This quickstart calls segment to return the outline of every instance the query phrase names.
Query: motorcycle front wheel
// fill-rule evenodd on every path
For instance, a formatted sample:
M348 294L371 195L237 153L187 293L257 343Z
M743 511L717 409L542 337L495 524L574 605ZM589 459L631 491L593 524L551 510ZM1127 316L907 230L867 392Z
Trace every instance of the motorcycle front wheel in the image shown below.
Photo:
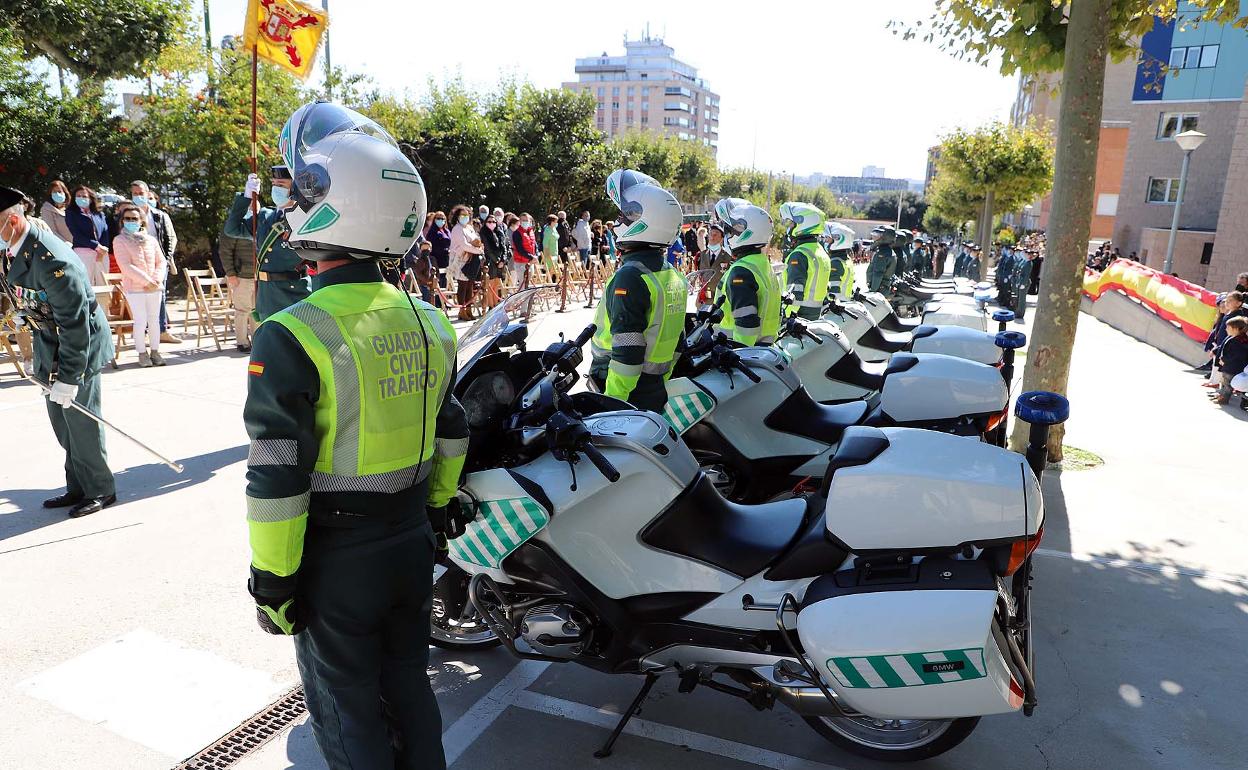
M489 649L499 645L500 641L484 622L468 600L467 586L470 576L452 563L434 584L430 630L430 643L437 647L450 650L469 651Z
M876 718L864 715L855 717L838 717L804 716L804 720L823 737L844 750L859 756L880 761L908 762L922 760L939 755L957 746L974 730L980 718L975 717L941 720L901 720Z

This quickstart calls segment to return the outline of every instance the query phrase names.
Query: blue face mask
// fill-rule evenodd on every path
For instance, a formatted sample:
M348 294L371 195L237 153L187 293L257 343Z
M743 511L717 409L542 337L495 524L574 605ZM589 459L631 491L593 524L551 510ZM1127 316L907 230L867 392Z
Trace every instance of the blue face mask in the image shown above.
M124 229L131 234L135 234L139 233L141 227L141 223L136 221L127 221L123 222Z
M459 217L459 223L466 226L470 222L470 217L464 215Z
M84 209L88 207L90 203L90 199L87 197L75 197L75 202L77 206Z
M277 208L283 208L289 201L290 197L288 189L281 186L275 185L271 187L271 196L274 203Z
M434 220L436 226L440 228L444 226L447 220L440 218Z
M52 200L55 204L59 205L63 204L66 200L66 195L61 192L54 192L50 195Z
M144 195L136 195L132 197L132 202L137 206L141 208L148 206L148 198Z

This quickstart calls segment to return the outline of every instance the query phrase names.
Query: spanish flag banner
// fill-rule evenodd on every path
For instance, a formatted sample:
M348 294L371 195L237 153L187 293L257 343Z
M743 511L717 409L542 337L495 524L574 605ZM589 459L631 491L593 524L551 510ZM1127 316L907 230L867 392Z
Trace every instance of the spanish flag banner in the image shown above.
M312 69L317 50L328 23L328 15L323 11L296 0L249 0L244 39L247 49L254 49L258 57L288 69L302 79L306 79Z

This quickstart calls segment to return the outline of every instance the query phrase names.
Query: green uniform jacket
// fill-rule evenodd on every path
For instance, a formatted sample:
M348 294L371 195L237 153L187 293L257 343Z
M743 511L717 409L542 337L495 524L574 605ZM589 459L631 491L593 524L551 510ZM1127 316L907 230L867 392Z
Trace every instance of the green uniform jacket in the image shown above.
M666 268L665 253L662 249L647 249L631 252L623 256L620 266L604 288L604 299L612 335L632 335L641 344L633 345L613 344L609 355L593 354L590 373L599 383L607 383L611 360L630 366L641 366L645 361L646 349L643 336L651 321L650 293L640 270L628 266L643 266L656 274ZM628 398L629 404L661 414L667 401L666 376L642 373Z
M306 500L306 510L312 517L340 510L353 515L388 518L405 517L414 522L424 521L426 504L443 505L447 499L432 500L431 481L440 478L440 465L451 463L462 469L469 434L464 410L449 389L436 417L435 435L428 440L459 445L453 456L435 452L430 478L397 493L373 492L309 492L320 441L315 406L323 387L316 367L294 335L283 325L270 321L259 326L253 341L244 419L252 447L248 461L246 494L250 501L267 501L274 510L294 499ZM272 602L294 594L308 515L296 518L274 560L285 562L287 574L275 574L252 566L252 591L258 600ZM381 282L382 278L376 262L363 262L339 267L315 277L316 289L340 283ZM454 378L454 371L441 374Z
M272 208L260 208L257 222L258 271L270 273L298 273L304 260L289 246L285 237L288 227L281 212ZM262 321L271 315L307 297L310 293L307 278L288 278L260 281L257 286L256 315ZM250 199L238 193L227 216L224 229L225 235L250 241L252 237Z
M105 313L99 306L82 264L69 245L58 237L41 221L27 218L28 232L7 269L7 280L18 300L20 312L39 329L34 337L35 375L46 384L54 370L58 381L81 386L87 378L95 376L114 355L113 341Z
M1008 281L1012 296L1013 305L1012 309L1016 317L1020 319L1024 317L1026 306L1026 300L1036 262L1017 254L1013 260L1009 274Z
M887 292L890 286L897 262L897 258L892 248L888 246L876 246L873 250L867 270L867 287L869 292Z

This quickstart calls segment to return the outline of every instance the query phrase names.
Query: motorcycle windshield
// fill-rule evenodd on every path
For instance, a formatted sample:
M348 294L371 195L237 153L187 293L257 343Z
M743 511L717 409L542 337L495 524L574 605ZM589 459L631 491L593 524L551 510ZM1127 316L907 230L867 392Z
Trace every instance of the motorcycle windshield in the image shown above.
M534 288L518 292L510 296L477 321L459 340L457 351L457 362L458 370L461 374L466 373L482 352L491 349L490 343L510 325L514 323L523 323L528 325L531 333L536 324L537 306L536 300L540 289Z

